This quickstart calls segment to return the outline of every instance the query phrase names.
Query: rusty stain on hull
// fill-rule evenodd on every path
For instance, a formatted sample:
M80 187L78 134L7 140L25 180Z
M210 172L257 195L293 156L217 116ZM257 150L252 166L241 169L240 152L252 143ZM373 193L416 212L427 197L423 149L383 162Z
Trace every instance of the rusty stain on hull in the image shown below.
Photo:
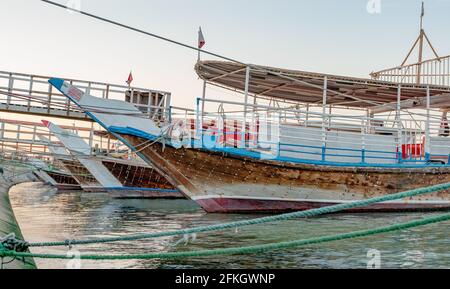
M206 151L195 149L176 149L168 146L163 149L159 142L141 151L160 172L187 196L194 199L198 196L208 195L210 188L225 188L229 186L239 186L243 184L268 187L277 185L281 189L286 188L310 190L312 194L316 192L327 192L332 193L335 200L346 199L361 199L384 195L443 183L450 182L450 168L439 167L417 168L387 168L365 167L338 167L276 162L278 161L257 160ZM429 200L450 201L449 190L421 197L412 200ZM124 135L122 136L133 145L137 145L145 140L136 136ZM278 197L286 197L281 190Z

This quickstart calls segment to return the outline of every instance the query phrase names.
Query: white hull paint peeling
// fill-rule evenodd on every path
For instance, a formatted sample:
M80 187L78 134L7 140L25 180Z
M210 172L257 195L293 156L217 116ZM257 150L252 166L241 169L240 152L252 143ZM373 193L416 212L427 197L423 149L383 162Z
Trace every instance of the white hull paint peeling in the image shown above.
M364 196L341 192L320 190L316 188L296 188L279 186L255 185L234 185L207 187L204 191L211 192L205 195L195 196L192 197L193 200L218 199L242 199L251 200L274 201L302 202L321 203L334 203L338 204L345 203L349 203L366 199ZM426 196L416 197L413 199L406 199L395 201L383 202L386 204L419 204L446 205L450 207L450 201L443 198L435 197L430 197ZM339 198L335 197L339 194ZM380 197L378 195L372 197Z

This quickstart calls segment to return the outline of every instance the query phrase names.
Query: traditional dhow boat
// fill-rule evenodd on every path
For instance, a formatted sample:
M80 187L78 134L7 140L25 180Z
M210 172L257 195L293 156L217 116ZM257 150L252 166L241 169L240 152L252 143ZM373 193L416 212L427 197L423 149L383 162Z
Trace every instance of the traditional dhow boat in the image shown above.
M142 158L160 171L174 186L209 212L221 213L240 212L273 212L309 209L390 194L421 187L450 182L450 141L446 113L450 105L450 87L444 85L407 83L345 77L217 61L202 61L196 64L196 71L205 83L243 92L245 103L198 98L196 112L186 110L179 113L173 107L168 110L164 125L158 126L156 122L147 118L129 103L92 97L61 79L50 79L52 84L96 121L131 148L137 150ZM394 211L445 210L450 208L450 194L446 191L414 198L376 204L352 211Z
M68 170L72 172L75 178L80 178L80 183L88 176L98 184L97 191L106 192L110 193L113 197L126 199L147 198L155 199L158 198L176 199L185 197L175 189L151 167L142 162L98 155L93 155L91 146L75 133L68 131L49 121L43 120L44 124L55 137L60 141L64 148L52 146L49 140L44 137L38 136L44 141L49 143L49 148L54 151L54 156L60 160Z
M450 182L450 128L446 117L450 107L450 56L439 57L423 27L423 8L419 35L401 66L372 73L370 79L366 79L283 69L247 64L208 52L226 61L201 61L201 49L195 69L203 82L203 96L197 100L195 111L173 107L167 108L159 119L149 119L132 104L93 97L61 79L50 79L51 83L86 113L163 174L174 186L209 212L271 212L307 209L364 199L437 184ZM450 191L443 192L392 202L380 203L353 211L405 211L450 209ZM234 102L222 99L207 99L206 94L208 84L244 95L244 102ZM428 44L436 58L423 61L424 47ZM419 58L417 63L406 64L417 46Z

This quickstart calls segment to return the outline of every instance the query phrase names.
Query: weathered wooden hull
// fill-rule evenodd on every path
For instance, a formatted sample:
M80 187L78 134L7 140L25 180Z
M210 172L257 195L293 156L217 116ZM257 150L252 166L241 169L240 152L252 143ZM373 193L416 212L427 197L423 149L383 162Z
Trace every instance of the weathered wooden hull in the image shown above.
M113 189L108 191L113 198L122 199L183 199L186 197L178 191L162 191L154 190L156 191L142 189L142 190L137 189L129 190L115 190Z
M267 213L272 212L274 213L281 212L300 211L313 209L340 204L341 203L326 202L326 200L316 202L300 201L261 200L255 199L223 198L210 198L197 200L195 201L208 212L221 213L228 213L232 212L237 213ZM385 204L378 204L365 207L347 210L346 212L356 213L377 212L407 212L430 211L445 211L449 209L449 205L441 204L412 204L389 203Z
M82 190L81 186L78 183L71 175L67 174L60 173L47 171L35 171L34 174L42 181L56 187L59 192L73 191L77 191Z
M60 192L65 192L78 191L82 190L81 186L77 185L67 184L57 184L56 187L59 193Z
M303 210L391 194L421 187L450 182L450 169L443 167L411 168L342 167L335 167L288 163L252 159L196 149L176 149L167 145L164 149L160 143L156 143L142 151L150 163L185 195L196 202L208 212L228 213L233 212L277 212L297 210ZM359 212L370 211L406 211L445 210L450 209L450 191L445 191L402 200L379 204L354 210ZM132 146L146 141L136 136L122 135Z

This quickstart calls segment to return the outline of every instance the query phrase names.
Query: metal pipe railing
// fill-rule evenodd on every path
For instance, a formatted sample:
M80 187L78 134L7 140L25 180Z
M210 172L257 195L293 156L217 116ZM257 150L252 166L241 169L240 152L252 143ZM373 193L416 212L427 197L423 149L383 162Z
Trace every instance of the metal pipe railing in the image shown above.
M6 99L1 99L0 104L4 103L9 110L12 105L26 106L26 110L20 112L32 112L33 109L47 110L48 114L55 114L54 110L64 110L68 116L85 118L83 113L58 91L54 89L47 81L52 77L44 76L0 71L0 92L6 95ZM68 82L94 96L109 99L114 99L125 100L148 112L149 117L154 118L155 113L160 118L165 112L160 113L165 108L170 106L171 94L170 92L120 85L98 82L70 79L64 79ZM57 117L65 117L58 112Z
M254 122L260 122L264 114L268 116L278 114L278 121L265 123L274 126L278 126L280 130L277 134L278 139L276 143L279 149L278 155L289 154L309 154L323 157L322 161L342 158L359 159L361 163L370 162L409 163L413 162L422 163L429 161L425 154L425 147L429 146L435 149L447 149L450 157L450 138L446 139L447 145L436 146L433 137L437 137L440 124L437 118L415 119L414 114L408 111L399 113L396 119L384 119L372 117L366 115L356 116L332 113L322 113L309 110L289 109L274 111L273 107L262 105L246 104L248 113L255 107L254 116L244 115L244 111L237 111L236 107L245 105L239 102L208 99L198 99L197 119L192 119L196 139L200 141L205 134L215 134L218 140L224 135L232 135L233 141L224 144L236 147L245 148L252 139L271 137L253 129L259 125ZM221 112L203 112L199 109L202 101L216 104L221 108ZM233 108L232 113L226 113L225 104ZM325 118L328 122L325 130L320 129ZM427 146L427 125L430 139ZM323 146L317 146L322 140L326 140ZM324 152L310 151L320 149L324 147ZM432 153L430 159L438 155ZM423 117L428 114L416 114ZM344 154L345 150L352 154ZM200 123L200 114L203 118ZM248 131L242 136L244 130ZM192 116L192 110L188 113ZM287 142L281 139L290 140Z

